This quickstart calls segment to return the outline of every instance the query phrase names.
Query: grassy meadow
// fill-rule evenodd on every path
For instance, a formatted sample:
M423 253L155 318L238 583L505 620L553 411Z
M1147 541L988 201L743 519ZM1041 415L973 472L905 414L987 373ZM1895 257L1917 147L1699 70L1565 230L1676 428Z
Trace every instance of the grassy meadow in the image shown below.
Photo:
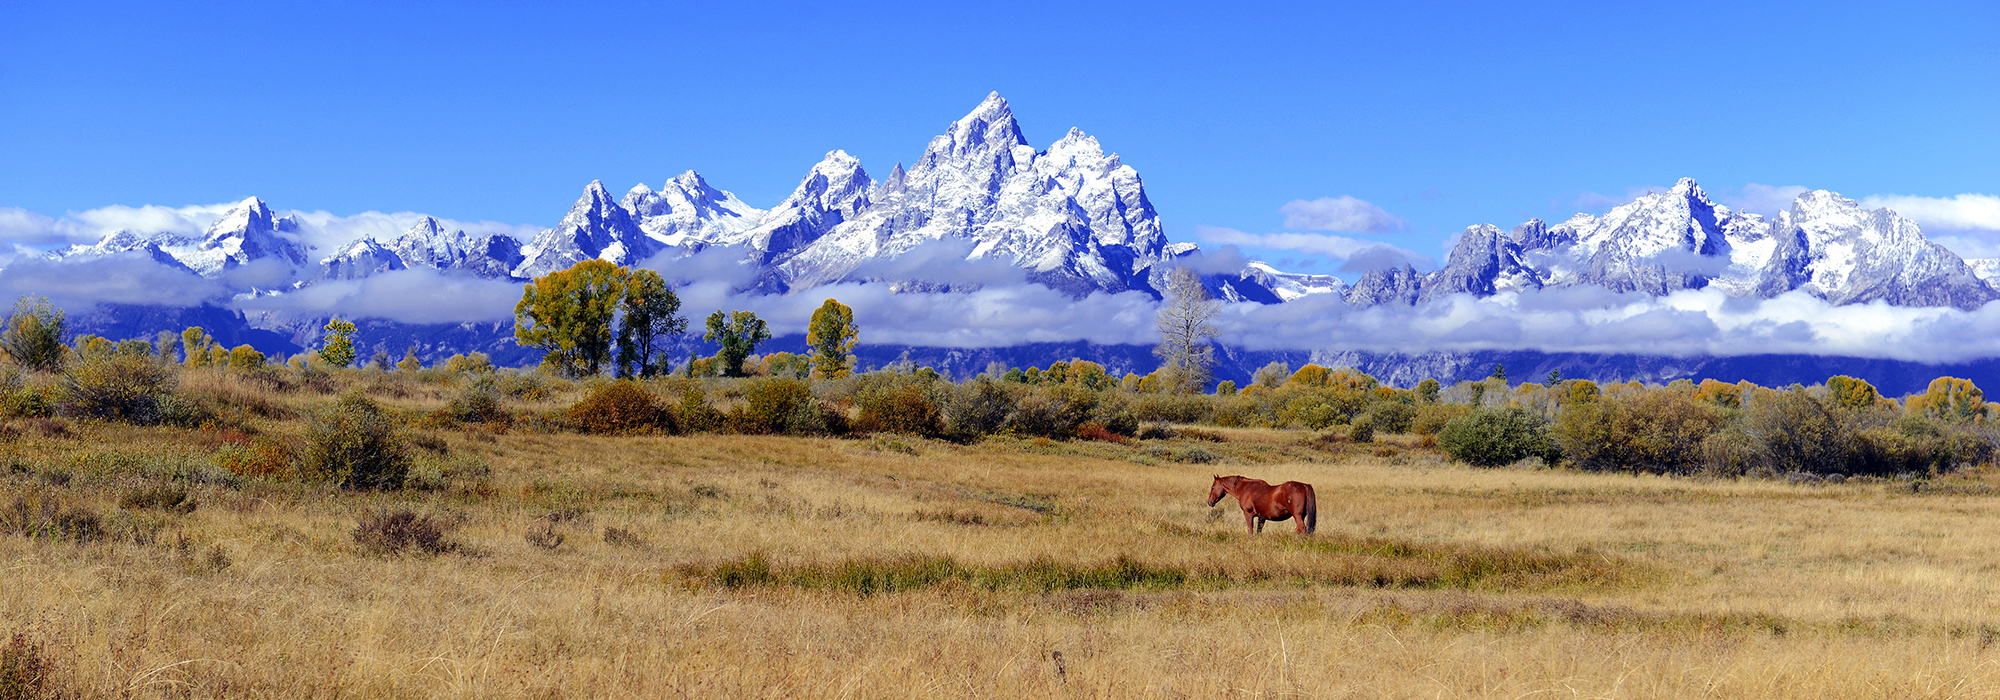
M188 371L179 387L239 408L240 419L190 428L48 417L7 418L0 431L0 697L1738 697L1777 698L1978 697L2000 693L1999 474L1983 467L1925 480L1853 479L1841 483L1675 477L1453 464L1416 435L1379 435L1369 444L1320 439L1305 429L1215 428L1124 441L994 437L963 443L879 433L848 438L713 434L623 437L405 420L416 463L409 488L364 491L259 472L260 449L298 442L309 417L334 405L333 393L273 390L220 371ZM1212 474L1313 482L1319 495L1319 533L1298 537L1286 521L1249 536L1232 500L1204 505ZM398 416L420 416L447 404L448 392L379 382L361 387ZM562 392L509 402L515 413L554 412L577 398Z

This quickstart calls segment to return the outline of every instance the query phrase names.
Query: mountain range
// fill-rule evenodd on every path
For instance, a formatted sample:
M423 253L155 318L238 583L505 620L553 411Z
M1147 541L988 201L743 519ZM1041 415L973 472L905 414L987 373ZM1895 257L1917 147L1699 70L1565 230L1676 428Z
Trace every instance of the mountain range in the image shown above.
M738 293L787 294L837 282L875 282L906 292L970 291L981 281L942 278L883 263L930 246L969 260L1005 263L1026 279L1074 297L1132 291L1158 297L1165 273L1199 252L1193 243L1169 243L1138 172L1074 127L1044 149L1029 145L1007 101L995 92L933 139L910 167L898 163L878 181L851 155L836 149L808 169L790 195L767 210L753 207L690 169L655 188L640 183L620 196L592 181L559 223L524 242L502 234L468 234L425 216L394 240L361 238L322 255L300 242L300 223L253 197L231 207L199 237L118 229L95 243L52 252L58 259L133 253L211 280L239 297L296 293L315 285L417 269L496 280L524 281L590 258L632 265L723 249L747 269ZM1486 223L1464 229L1442 268L1424 273L1407 263L1365 271L1352 285L1335 276L1290 273L1260 261L1202 277L1212 295L1226 301L1277 304L1333 294L1350 306L1420 305L1463 294L1475 297L1581 287L1663 296L1680 290L1715 289L1732 297L1765 299L1800 291L1835 305L1865 303L1974 309L2000 296L1985 277L2000 273L2000 260L1965 260L1927 239L1916 224L1888 209L1868 209L1832 191L1807 191L1774 217L1737 211L1715 202L1690 178L1597 215L1580 214L1554 225L1535 218L1507 230ZM382 335L420 346L426 355L503 346L512 329L503 323L395 327L378 323ZM1373 366L1386 376L1440 370L1452 354L1352 356L1329 351L1326 360ZM243 321L310 346L323 319L266 315ZM1220 374L1247 376L1252 367L1234 367ZM1016 364L1043 364L1056 358L1024 358ZM1257 354L1222 353L1248 363Z

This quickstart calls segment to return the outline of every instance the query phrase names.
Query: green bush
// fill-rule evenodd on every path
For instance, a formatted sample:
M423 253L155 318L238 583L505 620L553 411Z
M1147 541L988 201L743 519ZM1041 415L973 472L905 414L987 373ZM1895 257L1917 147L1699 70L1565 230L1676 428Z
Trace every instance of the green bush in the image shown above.
M1512 463L1530 456L1539 456L1553 464L1556 455L1542 418L1517 407L1478 409L1447 422L1437 434L1438 445L1452 458L1477 466L1498 466Z
M169 369L148 357L118 353L96 353L85 357L66 372L58 404L58 412L67 416L150 425L162 422L162 401L173 393L174 381Z
M1402 434L1411 432L1411 427L1418 410L1417 406L1407 401L1397 400L1388 400L1377 403L1367 412L1376 429L1391 434Z
M444 408L440 409L440 415L458 423L474 423L505 424L511 422L511 416L502 405L502 395L489 374L454 391Z
M349 489L391 489L400 487L408 473L410 463L407 442L378 404L356 392L341 396L333 408L315 415L308 423L299 472L306 477L334 482Z
M1373 418L1368 415L1362 415L1354 418L1349 427L1348 436L1354 443L1374 443L1375 427Z
M606 435L675 434L680 432L680 425L674 413L656 401L652 394L632 380L621 379L597 384L587 395L567 410L569 422L581 432Z

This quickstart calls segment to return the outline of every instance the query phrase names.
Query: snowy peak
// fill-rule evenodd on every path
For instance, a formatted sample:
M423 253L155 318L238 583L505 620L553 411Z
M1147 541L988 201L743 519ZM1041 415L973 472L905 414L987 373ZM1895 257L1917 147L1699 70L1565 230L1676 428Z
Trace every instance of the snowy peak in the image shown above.
M755 225L765 213L745 204L732 193L714 188L697 172L690 170L668 180L658 192L643 184L635 186L620 203L631 215L645 234L662 245L704 244L735 235Z
M1027 145L1007 101L995 91L969 113L951 124L943 135L934 138L926 154L926 159L962 157L995 149L1010 150L1015 147Z
M660 243L646 236L627 209L611 197L600 181L592 181L558 226L543 231L525 250L525 261L512 272L514 277L531 278L567 268L582 260L603 259L622 266L645 260L661 247Z
M1824 190L1802 193L1775 222L1713 203L1693 179L1683 178L1667 191L1647 193L1600 216L1580 214L1554 227L1534 218L1502 237L1497 228L1483 225L1467 229L1445 267L1413 282L1407 274L1370 274L1357 282L1348 297L1360 304L1410 300L1413 285L1424 300L1461 292L1481 296L1540 287L1600 286L1614 292L1644 292L1655 295L1713 286L1732 296L1771 297L1798 289L1836 304L1882 301L1896 305L1974 308L2000 296L1964 261L1926 238L1915 224L1887 209L1867 210L1852 200Z

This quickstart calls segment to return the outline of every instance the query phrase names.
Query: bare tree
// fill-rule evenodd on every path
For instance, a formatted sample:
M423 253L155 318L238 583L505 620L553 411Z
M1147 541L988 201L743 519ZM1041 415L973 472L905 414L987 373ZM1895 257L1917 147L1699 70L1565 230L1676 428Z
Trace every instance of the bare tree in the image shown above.
M1177 268L1167 276L1164 302L1156 315L1156 325L1162 339L1154 352L1162 361L1162 373L1168 387L1177 392L1201 392L1206 385L1213 361L1213 350L1208 341L1219 334L1210 321L1220 312L1220 303L1210 299L1197 274L1186 268Z

